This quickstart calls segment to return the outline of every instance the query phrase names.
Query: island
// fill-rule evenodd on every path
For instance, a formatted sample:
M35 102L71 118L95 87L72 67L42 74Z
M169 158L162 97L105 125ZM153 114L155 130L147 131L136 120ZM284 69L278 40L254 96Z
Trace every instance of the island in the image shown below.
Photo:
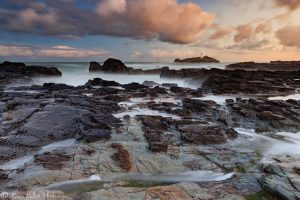
M205 57L197 57L182 59L177 59L179 58L175 59L175 61L173 62L178 63L219 63L220 61L214 58L207 56L203 56Z

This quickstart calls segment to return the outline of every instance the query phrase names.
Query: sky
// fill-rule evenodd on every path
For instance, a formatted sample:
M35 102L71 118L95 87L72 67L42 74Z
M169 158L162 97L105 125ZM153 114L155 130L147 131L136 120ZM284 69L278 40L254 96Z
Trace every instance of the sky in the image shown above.
M110 57L117 58L127 62L171 62L176 58L183 58L207 55L218 59L224 62L233 62L248 61L267 62L273 60L300 60L300 0L1 0L0 7L0 61L8 60L29 62L54 61L60 62L64 61L83 62L95 60L103 61Z

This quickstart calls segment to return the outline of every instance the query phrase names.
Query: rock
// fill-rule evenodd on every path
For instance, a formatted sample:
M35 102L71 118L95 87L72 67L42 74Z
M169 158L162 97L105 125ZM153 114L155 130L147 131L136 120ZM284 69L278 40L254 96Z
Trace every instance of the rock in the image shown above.
M55 169L60 169L65 166L66 166L66 164L72 157L73 156L69 154L63 150L55 150L52 152L47 152L35 156L34 161L35 163L43 165L45 168L54 170Z
M172 87L178 87L178 84L174 83L163 83L162 86L165 87L171 88Z
M226 69L230 69L231 70L236 69L251 70L270 71L296 71L300 70L300 61L272 61L269 63L263 63L247 62L237 63L231 64L226 66Z
M89 70L90 72L101 71L102 67L98 62L92 61L94 62L90 62Z
M139 90L148 88L147 86L143 85L142 85L138 83L133 82L133 83L123 85L122 87L126 89L125 90L131 91L135 90Z
M20 62L14 62L4 61L4 62L0 64L0 68L5 67L14 68L12 69L17 69L25 67L25 64Z
M62 72L60 72L57 68L53 67L50 68L41 66L27 66L23 68L22 67L23 74L30 76L62 76Z
M107 140L111 138L111 132L108 130L101 130L97 129L93 129L91 130L83 131L81 134L81 139L84 139L82 140L88 143L93 142L95 142L99 140Z
M202 57L197 57L191 58L181 59L183 60L179 59L175 59L175 61L173 62L184 63L217 63L221 62L217 60L217 59L206 56Z
M1 145L0 146L0 161L6 161L13 158L16 154L16 152L13 148Z
M185 109L190 110L193 112L204 112L208 110L209 109L216 107L218 105L213 101L207 100L203 100L191 99L187 98L182 101L184 110Z
M16 136L10 136L7 140L8 143L12 145L18 146L31 147L40 147L41 145L40 139L36 138L38 137L30 136L18 135Z
M226 130L226 135L227 135L229 139L236 139L238 136L238 132L233 129L234 128L230 128Z
M8 175L7 172L4 171L0 169L0 183L8 179Z
M148 87L158 86L159 84L153 81L145 81L141 84Z
M112 58L110 58L106 60L103 65L101 69L101 70L105 72L120 73L128 72L129 70L129 68L125 66L125 65L122 61Z
M168 144L172 144L174 142L172 138L168 138L164 137L164 133L166 133L169 127L168 123L170 123L167 118L164 118L160 116L139 116L139 118L142 122L143 125L144 135L147 141L149 146L149 150L155 152L166 152L168 149Z
M75 88L74 86L70 86L65 84L49 83L44 83L42 89L45 89L50 91L59 90L70 90Z
M149 150L153 152L167 152L168 148L168 144L163 142L149 142Z
M120 84L114 81L110 81L104 80L100 78L94 78L93 80L89 80L85 85L86 86L101 86L105 87L112 86L120 86Z
M57 68L53 67L49 68L50 67L36 66L27 66L23 63L17 63L5 61L1 64L0 65L0 71L8 73L13 73L28 76L61 76L62 74Z
M294 163L297 163L297 161L292 161L292 163L287 163L283 160L284 164L278 164L286 167L284 167L272 164L263 167L265 174L259 178L259 181L263 189L264 189L270 193L271 195L280 199L288 199L295 200L300 198L299 185L299 178L294 176L291 168L293 167Z
M181 126L177 129L181 132L181 139L186 142L200 145L200 144L204 145L213 144L221 144L226 143L226 139L224 135L221 131L221 128L217 126L205 125L184 125L186 126Z
M118 166L119 166L123 169L127 171L130 171L131 167L130 156L128 150L126 150L123 146L123 145L116 143L111 144L111 146L113 149L117 150L117 152L113 154L111 158L115 161L117 162Z
M273 113L270 111L264 111L260 113L260 118L266 120L283 120L284 118L283 116L279 115L277 115Z
M78 126L78 121L79 117L78 113L80 111L69 106L55 105L50 105L45 107L43 111L35 113L28 119L21 131L29 135L40 139L41 144L47 144L51 141L55 141L73 138L75 135L80 133L80 130Z

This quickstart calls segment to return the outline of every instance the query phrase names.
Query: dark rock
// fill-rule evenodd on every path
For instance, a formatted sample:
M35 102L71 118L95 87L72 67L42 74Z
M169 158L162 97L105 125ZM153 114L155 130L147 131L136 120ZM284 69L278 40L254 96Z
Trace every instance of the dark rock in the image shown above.
M35 163L43 165L45 168L55 170L60 169L65 166L70 159L71 161L72 156L63 150L55 150L52 152L46 152L42 154L36 155L35 156L34 161Z
M236 69L250 70L271 71L296 71L300 70L300 61L272 61L269 63L263 63L247 62L237 63L231 64L226 66L226 69L231 69L229 70Z
M191 110L193 112L204 112L208 110L209 109L215 108L218 105L213 101L207 100L203 100L191 99L187 98L182 101L183 105L183 108L186 109Z
M162 86L165 87L171 88L172 87L178 87L178 84L174 83L163 83Z
M62 76L62 74L57 68L53 67L50 68L41 66L27 66L23 68L22 67L23 74L30 76Z
M43 89L50 90L48 91L59 90L68 90L76 88L74 86L70 86L65 84L49 83L44 83L43 85Z
M94 62L90 62L89 70L90 72L101 71L102 67L98 62L92 61Z
M7 142L12 145L22 146L27 147L37 147L41 146L40 138L39 140L37 137L31 136L18 135L16 136L12 136L7 139Z
M140 83L137 83L133 82L135 83L126 84L121 87L125 88L125 90L131 91L135 90L139 90L149 88L147 86L139 84Z
M91 130L83 131L81 134L81 139L84 139L82 140L88 143L93 142L95 142L99 140L107 140L111 138L111 132L108 130L101 130L97 129L93 129Z
M168 144L163 142L149 142L149 150L153 152L167 152L168 148Z
M260 113L260 118L266 120L283 120L284 118L283 116L275 114L270 111L264 111Z
M233 129L234 128L230 128L226 130L226 134L229 139L236 139L238 136L238 132Z
M181 126L180 125L179 130L181 133L181 139L186 142L190 143L206 145L211 144L221 144L226 143L226 139L224 135L221 131L221 128L217 126L203 125L184 125L186 126Z
M94 78L93 80L89 80L85 85L86 86L101 86L105 87L112 86L120 86L120 84L114 81L110 81L104 80L100 78Z
M142 84L148 87L156 86L160 85L159 84L153 81L144 81Z
M128 72L129 70L129 68L125 66L125 65L122 61L112 58L110 58L106 60L103 65L101 69L101 70L105 72L120 73Z
M0 182L2 182L8 179L8 173L0 169Z
M23 63L18 62L14 62L4 61L4 62L0 64L0 68L3 67L7 67L15 69L19 69L25 67L25 64Z
M172 144L174 142L171 140L165 140L164 133L165 132L167 132L170 123L169 119L161 117L162 116L139 116L139 118L142 122L143 125L144 135L147 141L149 146L149 150L155 152L166 152L168 148L168 143Z
M0 145L0 161L6 161L14 157L16 153L16 152L13 148L5 146Z

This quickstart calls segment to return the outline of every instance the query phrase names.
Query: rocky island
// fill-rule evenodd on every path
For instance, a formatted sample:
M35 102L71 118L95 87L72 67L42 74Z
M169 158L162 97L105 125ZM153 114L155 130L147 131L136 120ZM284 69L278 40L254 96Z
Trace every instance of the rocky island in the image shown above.
M214 58L207 56L203 56L205 57L198 57L190 58L182 59L178 59L178 58L173 61L176 63L219 63L220 61Z
M186 79L199 83L198 88L185 88L174 84L149 82L123 84L98 78L88 80L86 84L77 87L63 84L49 83L35 85L32 81L35 76L61 76L61 72L56 68L28 66L22 63L3 62L0 66L0 187L1 191L13 192L21 197L29 191L41 192L50 194L56 199L175 199L180 200L191 199L288 199L295 200L300 198L300 154L299 150L300 112L300 101L295 99L283 100L273 100L272 96L290 95L295 94L300 86L300 71L262 71L259 75L255 72L242 70L196 69L171 70L167 68L156 70L155 73L162 77ZM133 73L152 74L155 71L138 70L128 67L119 60L109 59L102 65L92 61L90 71L126 74ZM217 101L218 94L226 97L221 101ZM214 95L215 99L206 99L210 95Z

